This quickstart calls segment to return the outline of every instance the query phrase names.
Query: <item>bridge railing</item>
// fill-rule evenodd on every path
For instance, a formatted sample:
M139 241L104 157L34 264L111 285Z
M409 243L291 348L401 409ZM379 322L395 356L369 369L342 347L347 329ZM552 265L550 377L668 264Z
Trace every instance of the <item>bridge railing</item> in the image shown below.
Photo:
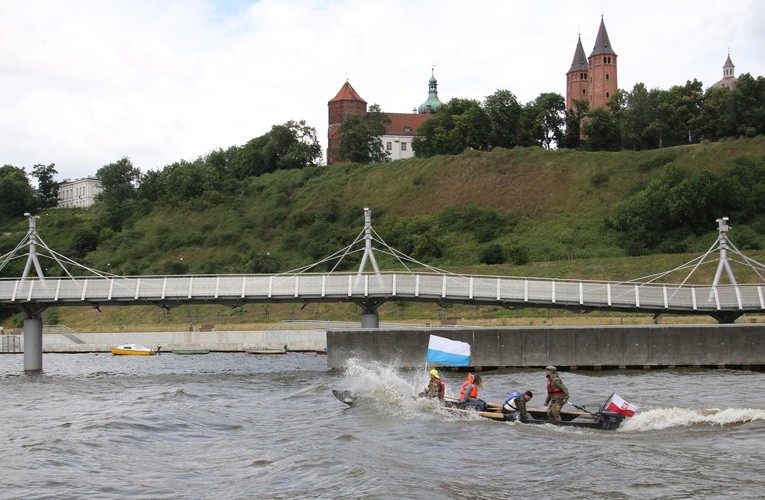
M323 300L359 300L370 298L511 305L634 309L682 311L765 311L764 285L712 286L627 283L468 275L449 275L429 273L410 274L388 272L379 274L336 274L258 275L104 277L0 280L0 303L9 304L30 302L69 305L80 303L146 303L206 301L212 303L216 301Z

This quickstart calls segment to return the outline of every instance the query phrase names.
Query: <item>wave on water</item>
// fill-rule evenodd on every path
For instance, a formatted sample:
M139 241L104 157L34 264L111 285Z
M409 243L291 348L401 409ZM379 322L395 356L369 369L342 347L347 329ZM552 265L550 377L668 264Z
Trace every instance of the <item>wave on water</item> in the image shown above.
M438 407L435 400L424 398L418 398L417 394L424 389L429 381L419 372L402 372L397 367L374 362L363 361L356 359L350 359L347 363L343 386L338 389L351 391L358 399L355 406L372 407L378 412L403 418L413 417L422 418L424 414L439 418L439 413L432 412Z
M363 362L357 359L349 359L346 372L348 386L342 389L350 390L356 395L372 399L377 399L395 402L410 398L416 394L414 385L403 377L401 372L392 366L374 362Z
M702 426L717 427L724 427L738 425L756 421L765 421L765 410L748 408L708 409L666 408L638 412L635 416L627 420L620 428L624 431L649 431L680 427Z

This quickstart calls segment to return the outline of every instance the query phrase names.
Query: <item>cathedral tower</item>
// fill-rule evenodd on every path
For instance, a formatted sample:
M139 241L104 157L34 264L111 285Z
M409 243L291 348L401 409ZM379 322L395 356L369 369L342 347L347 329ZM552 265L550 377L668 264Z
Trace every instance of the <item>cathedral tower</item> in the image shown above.
M589 67L589 97L590 109L601 107L605 107L611 97L615 95L618 89L617 82L617 56L612 47L604 23L602 16L594 47L588 59Z
M566 99L566 109L569 110L573 109L575 100L589 100L588 90L589 86L588 76L589 68L588 61L585 55L581 41L581 36L579 36L573 60L570 68L566 75L567 76Z

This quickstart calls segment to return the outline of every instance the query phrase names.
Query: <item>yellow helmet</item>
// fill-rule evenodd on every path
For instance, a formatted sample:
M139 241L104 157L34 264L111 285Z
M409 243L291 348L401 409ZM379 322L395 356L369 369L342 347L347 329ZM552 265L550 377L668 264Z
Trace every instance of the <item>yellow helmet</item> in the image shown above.
M435 369L431 369L429 372L431 376L436 377L434 378L439 378L439 374L437 370Z

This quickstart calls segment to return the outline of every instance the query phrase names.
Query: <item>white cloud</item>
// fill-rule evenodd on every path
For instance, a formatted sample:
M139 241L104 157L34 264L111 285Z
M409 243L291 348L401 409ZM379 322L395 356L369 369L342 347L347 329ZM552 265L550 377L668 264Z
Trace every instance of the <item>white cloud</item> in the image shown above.
M56 163L60 178L90 175L103 165L128 155L144 172L183 159L193 159L219 147L240 145L285 121L305 119L326 147L327 104L347 78L367 102L380 104L385 111L408 112L425 100L431 64L435 64L441 100L459 97L481 99L499 89L510 89L525 103L544 92L565 93L565 74L571 62L579 31L587 54L593 46L602 10L610 39L619 57L619 87L628 90L637 82L665 89L697 77L706 87L720 78L728 47L738 72L762 76L765 65L765 4L752 1L694 1L625 3L588 0L542 2L494 0L473 3L451 0L369 2L276 0L220 0L102 1L10 0L0 5L0 87L3 111L0 115L0 162L30 168L37 163Z

